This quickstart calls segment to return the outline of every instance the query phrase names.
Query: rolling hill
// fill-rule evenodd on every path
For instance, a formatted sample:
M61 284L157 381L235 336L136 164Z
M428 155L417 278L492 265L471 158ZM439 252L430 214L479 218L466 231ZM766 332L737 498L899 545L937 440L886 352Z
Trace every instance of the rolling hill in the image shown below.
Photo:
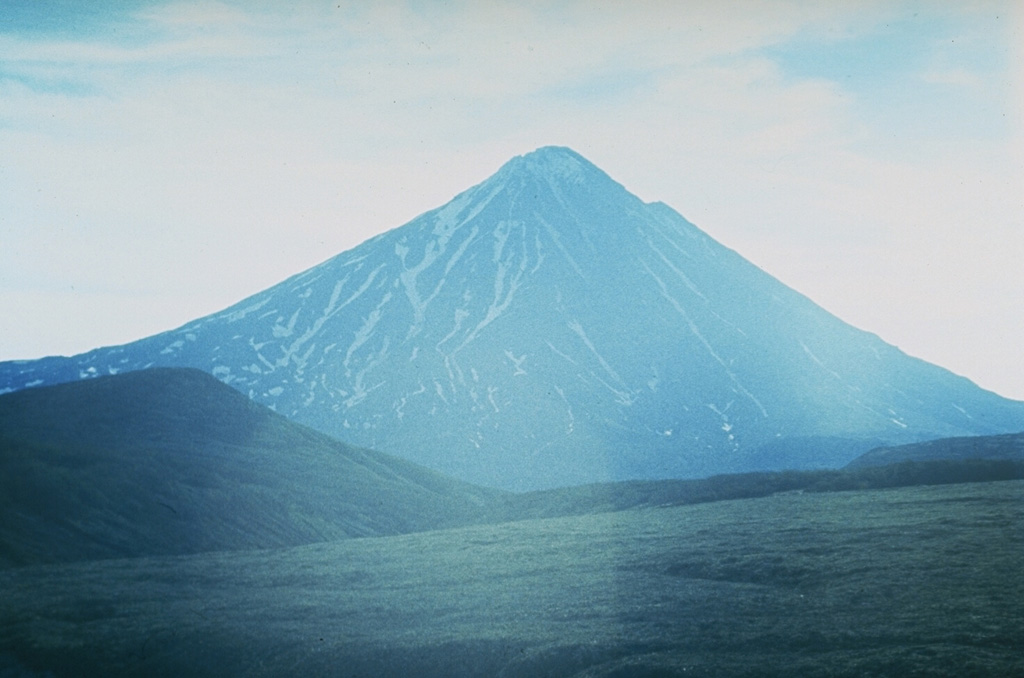
M456 525L479 520L482 508L499 493L448 479L403 460L372 451L351 447L276 414L199 370L153 369L0 395L0 564L7 565L286 546L353 537L389 535Z
M979 436L944 438L919 443L873 449L851 461L847 468L861 468L873 466L881 466L909 461L966 460L986 459L991 460L1007 460L1024 461L1024 432L991 436Z

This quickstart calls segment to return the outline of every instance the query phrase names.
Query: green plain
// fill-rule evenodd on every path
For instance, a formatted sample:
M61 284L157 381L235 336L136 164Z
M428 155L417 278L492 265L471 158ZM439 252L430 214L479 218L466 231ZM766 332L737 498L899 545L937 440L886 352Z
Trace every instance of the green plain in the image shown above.
M790 492L767 497L530 520L268 550L107 560L0 570L0 676L197 676L1003 676L1024 674L1024 481L1009 481L826 493Z

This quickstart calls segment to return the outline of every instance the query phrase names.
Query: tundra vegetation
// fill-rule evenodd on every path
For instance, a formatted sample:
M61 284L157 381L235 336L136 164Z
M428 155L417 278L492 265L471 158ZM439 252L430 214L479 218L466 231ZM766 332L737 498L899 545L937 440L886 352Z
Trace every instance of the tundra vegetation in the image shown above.
M4 675L103 676L133 675L528 676L983 676L1024 674L1024 579L1019 574L1024 550L1024 480L832 492L787 491L757 498L642 507L551 518L534 518L402 535L352 539L287 548L87 561L0 570L0 674Z
M287 420L196 370L153 370L0 396L0 677L62 676L915 676L1024 675L1024 577L1024 463L1020 435L951 440L870 456L905 460L889 465L854 464L847 469L744 473L689 480L628 481L515 494L459 482L385 454L354 448Z

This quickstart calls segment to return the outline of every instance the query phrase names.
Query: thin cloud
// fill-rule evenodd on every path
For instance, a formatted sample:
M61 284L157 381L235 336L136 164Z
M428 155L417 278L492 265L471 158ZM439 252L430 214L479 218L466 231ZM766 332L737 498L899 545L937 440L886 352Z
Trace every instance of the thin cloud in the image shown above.
M928 71L922 74L921 78L924 82L943 85L951 85L956 87L969 89L979 87L983 84L983 80L981 76L964 68L955 68L947 70L934 70Z

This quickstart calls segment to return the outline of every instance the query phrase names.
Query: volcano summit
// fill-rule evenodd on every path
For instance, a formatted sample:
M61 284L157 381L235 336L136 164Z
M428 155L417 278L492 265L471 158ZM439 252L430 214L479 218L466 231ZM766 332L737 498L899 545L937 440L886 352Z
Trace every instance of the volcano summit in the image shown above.
M444 205L225 310L160 335L71 357L0 363L0 392L159 365L201 368L277 412L353 444L396 454L460 478L497 487L527 489L615 479L685 477L755 469L841 465L869 447L945 437L1024 430L1024 404L984 391L966 379L903 353L872 334L851 327L721 245L662 203L644 203L575 152L551 146L508 161L495 175Z

